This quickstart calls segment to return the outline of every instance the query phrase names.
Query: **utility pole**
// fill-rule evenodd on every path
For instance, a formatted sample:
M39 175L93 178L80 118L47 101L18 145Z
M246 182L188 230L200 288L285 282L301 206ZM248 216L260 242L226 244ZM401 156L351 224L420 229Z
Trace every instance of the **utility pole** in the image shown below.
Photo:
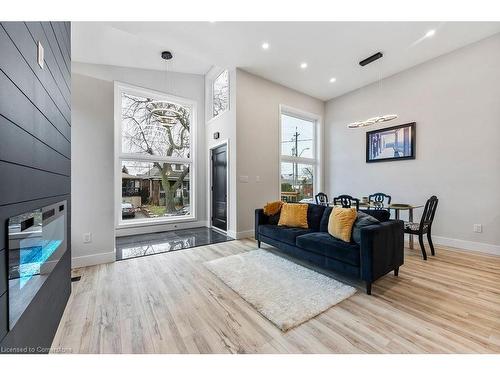
M298 157L298 138L300 134L298 131L298 130L296 126L296 130L292 138L292 140L295 144L294 148L292 152L292 153L294 157ZM294 189L296 185L297 187L298 185L298 164L296 163L295 162L293 167L294 181Z

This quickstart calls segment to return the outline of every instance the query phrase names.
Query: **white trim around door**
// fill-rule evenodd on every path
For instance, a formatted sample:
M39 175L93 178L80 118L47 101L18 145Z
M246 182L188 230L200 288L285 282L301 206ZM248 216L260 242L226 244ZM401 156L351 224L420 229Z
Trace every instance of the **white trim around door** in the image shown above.
M229 233L230 223L231 218L230 215L230 201L231 197L230 180L230 151L229 139L223 139L208 148L207 165L208 177L207 175L208 197L207 201L208 203L207 209L208 215L208 227L216 230L225 234ZM226 208L227 222L226 231L216 228L212 226L212 163L211 156L213 150L226 144L226 156L227 160L226 167L226 183L227 191Z

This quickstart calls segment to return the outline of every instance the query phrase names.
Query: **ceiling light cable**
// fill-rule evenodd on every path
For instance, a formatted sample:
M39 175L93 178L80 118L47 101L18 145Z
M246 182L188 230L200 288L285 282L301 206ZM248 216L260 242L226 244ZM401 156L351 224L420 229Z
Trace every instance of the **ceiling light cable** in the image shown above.
M363 121L358 121L350 123L347 126L348 128L353 129L373 125L378 123L387 122L398 118L398 114L385 114L387 115L376 116ZM381 107L382 107L380 98L382 94L382 85L381 68L379 65L378 74L378 80L376 88L378 92L378 101L377 105L379 114L381 112ZM374 55L360 62L360 65L363 66L367 65L376 60L380 59L383 55L380 51ZM364 92L367 92L366 87Z
M151 113L151 117L163 126L166 127L170 127L176 124L180 116L180 113L173 104L165 100L153 100L146 105L147 110ZM173 56L170 51L163 51L161 56L165 61L166 68L165 71L165 91L167 94L171 90L173 90L173 84L169 89L169 79L168 75L169 69L169 63Z

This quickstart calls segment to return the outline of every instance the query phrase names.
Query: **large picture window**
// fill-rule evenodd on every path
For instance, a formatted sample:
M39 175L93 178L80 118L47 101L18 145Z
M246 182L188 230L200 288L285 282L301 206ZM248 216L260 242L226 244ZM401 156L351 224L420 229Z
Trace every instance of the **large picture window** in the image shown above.
M280 145L281 151L280 176L281 200L289 202L312 202L316 191L318 163L316 144L317 120L296 114L289 111L282 111L281 116L281 136Z
M186 100L143 89L117 84L115 91L115 105L117 105L117 134L116 138L118 151L116 164L117 172L117 208L118 224L185 219L194 217L193 206L194 187L193 178L193 153L194 103Z

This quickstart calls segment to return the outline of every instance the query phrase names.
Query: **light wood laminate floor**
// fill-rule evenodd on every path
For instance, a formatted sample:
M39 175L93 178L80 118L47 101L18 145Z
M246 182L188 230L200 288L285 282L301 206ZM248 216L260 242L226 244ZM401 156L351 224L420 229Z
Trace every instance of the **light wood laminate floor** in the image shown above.
M53 349L76 353L500 353L500 257L436 247L437 255L424 262L419 250L406 250L405 263L397 278L391 273L374 283L372 296L367 296L361 288L355 295L289 332L283 333L203 266L202 262L255 249L257 244L251 240L240 240L80 269L81 280L73 284L73 291L53 343Z

